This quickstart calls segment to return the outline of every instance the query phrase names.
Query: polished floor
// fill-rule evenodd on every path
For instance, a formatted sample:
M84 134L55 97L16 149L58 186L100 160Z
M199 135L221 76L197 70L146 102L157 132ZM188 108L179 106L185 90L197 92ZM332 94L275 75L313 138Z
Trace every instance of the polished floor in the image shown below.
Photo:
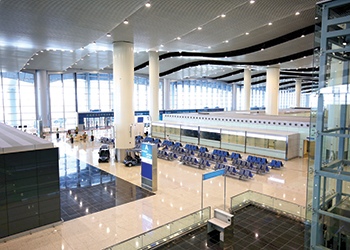
M60 158L59 169L60 167L60 182L61 214L62 221L66 221L97 212L153 195L153 193L115 176L70 156L65 155Z
M0 244L0 250L7 249L15 250L26 249L89 249L93 250L102 249L142 233L148 230L165 224L193 212L198 211L201 207L201 194L202 174L211 170L200 170L180 164L178 161L171 162L163 160L158 160L158 190L155 195L117 206L67 221L54 228L50 228L11 240ZM288 201L305 206L306 198L307 168L308 159L298 158L286 162L283 170L272 170L268 175L256 175L253 180L245 181L227 177L226 209L229 205L231 197L247 190L251 190L269 195ZM53 136L53 140L60 149L60 156L68 155L141 187L140 166L126 167L122 164L113 162L107 163L98 163L98 150L101 144L97 141L79 142L72 144L66 142L65 135L61 135L62 139L57 142ZM203 187L204 207L211 206L212 210L216 208L223 209L224 201L224 177L218 177L205 181ZM112 132L108 130L100 130L94 132L95 137L108 136ZM248 155L243 155L244 159Z
M206 226L196 230L163 246L157 248L157 250L185 250L189 249L196 250L206 249L225 250L231 250L235 249L239 250L282 249L288 250L297 249L310 249L305 246L305 239L308 245L308 239L305 235L305 225L301 223L260 208L253 206L249 206L237 212L234 216L234 228L233 237L222 242L220 240L218 234L214 234L208 235Z

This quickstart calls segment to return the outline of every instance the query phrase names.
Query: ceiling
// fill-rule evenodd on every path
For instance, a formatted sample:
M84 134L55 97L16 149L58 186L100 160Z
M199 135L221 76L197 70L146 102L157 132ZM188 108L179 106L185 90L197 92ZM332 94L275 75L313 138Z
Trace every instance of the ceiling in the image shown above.
M228 72L237 72L249 65L253 69L252 76L262 74L252 79L252 84L258 82L264 84L264 73L269 65L278 65L281 69L281 84L299 77L303 79L303 85L312 84L318 79L312 77L313 53L314 41L313 28L315 21L315 8L316 0L257 0L253 1L249 0L152 0L148 1L132 0L59 0L32 1L24 0L0 0L0 71L22 71L47 70L51 73L56 72L78 72L82 71L101 72L112 72L113 64L112 45L113 41L130 41L134 43L135 74L148 74L148 50L158 50L160 55L160 76L174 80L188 78L213 78L231 83L241 84L242 72L228 76ZM298 69L309 70L308 75L303 75L301 70L285 76L282 72ZM279 86L282 88L293 87L293 83ZM124 19L128 19L128 24L124 24ZM146 2L152 5L146 8Z

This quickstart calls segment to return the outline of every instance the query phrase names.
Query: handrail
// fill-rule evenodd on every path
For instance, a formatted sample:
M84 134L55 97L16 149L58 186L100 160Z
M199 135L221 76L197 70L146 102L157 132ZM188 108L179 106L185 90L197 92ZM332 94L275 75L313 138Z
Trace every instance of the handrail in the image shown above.
M200 213L202 219L200 220L203 220L203 213L206 210L210 211L209 212L209 216L204 220L210 219L211 215L211 207L209 206L202 209L196 211L190 214L184 216L172 221L165 224L149 230L143 233L130 238L120 242L116 244L109 247L102 249L105 250L112 250L119 245L121 245L131 241L142 236L146 236L146 235L151 233L157 230L166 226L168 227L168 226L177 222L181 220L191 216L197 213L203 212L201 214ZM165 237L162 237L156 240L151 244L147 244L148 246L154 244L154 242L161 241L164 239L168 237L172 238L174 237L169 237L173 234L170 234ZM182 232L180 233L184 233L187 231L178 230ZM139 248L143 248L146 246L139 246ZM192 224L192 225L200 223L197 221L196 223Z
M282 212L291 216L296 217L304 221L306 220L307 222L307 210L306 206L304 206L288 201L280 199L275 197L250 190L248 190L232 197L231 198L231 210L234 210L243 205L241 204L243 203L247 203L245 204L253 203L262 205L264 207L269 207L273 209L274 210ZM258 195L257 198L264 197L270 199L274 202L270 204L257 200L250 196L255 194ZM246 200L235 202L238 204L233 205L233 204L238 197L242 197L246 198L245 195L249 195L249 196ZM281 206L281 203L283 203L287 206ZM279 206L275 203L275 202L279 202ZM296 213L292 210L296 209L297 207Z

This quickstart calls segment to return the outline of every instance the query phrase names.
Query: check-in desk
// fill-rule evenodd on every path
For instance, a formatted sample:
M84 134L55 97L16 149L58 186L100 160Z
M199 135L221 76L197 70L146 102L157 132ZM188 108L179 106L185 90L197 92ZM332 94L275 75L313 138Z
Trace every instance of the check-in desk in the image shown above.
M231 238L233 235L233 225L234 227L233 220L233 215L219 209L215 209L214 212L214 217L208 220L207 227L207 233L209 234L215 230L220 232L220 241L224 242L226 237L226 239Z

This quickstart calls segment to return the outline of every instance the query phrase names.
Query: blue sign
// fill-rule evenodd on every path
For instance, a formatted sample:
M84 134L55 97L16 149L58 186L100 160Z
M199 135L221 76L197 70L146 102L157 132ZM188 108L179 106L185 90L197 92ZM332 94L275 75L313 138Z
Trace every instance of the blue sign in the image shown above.
M226 174L225 173L225 169L222 169L215 171L204 174L203 175L203 180L211 179L212 178Z
M142 143L141 146L141 161L152 165L152 145L147 143Z
M144 121L143 117L138 117L138 123L143 123L143 119Z
M141 162L141 176L146 178L150 180L152 180L153 179L153 175L152 171L153 169L152 164L144 163L146 162Z

